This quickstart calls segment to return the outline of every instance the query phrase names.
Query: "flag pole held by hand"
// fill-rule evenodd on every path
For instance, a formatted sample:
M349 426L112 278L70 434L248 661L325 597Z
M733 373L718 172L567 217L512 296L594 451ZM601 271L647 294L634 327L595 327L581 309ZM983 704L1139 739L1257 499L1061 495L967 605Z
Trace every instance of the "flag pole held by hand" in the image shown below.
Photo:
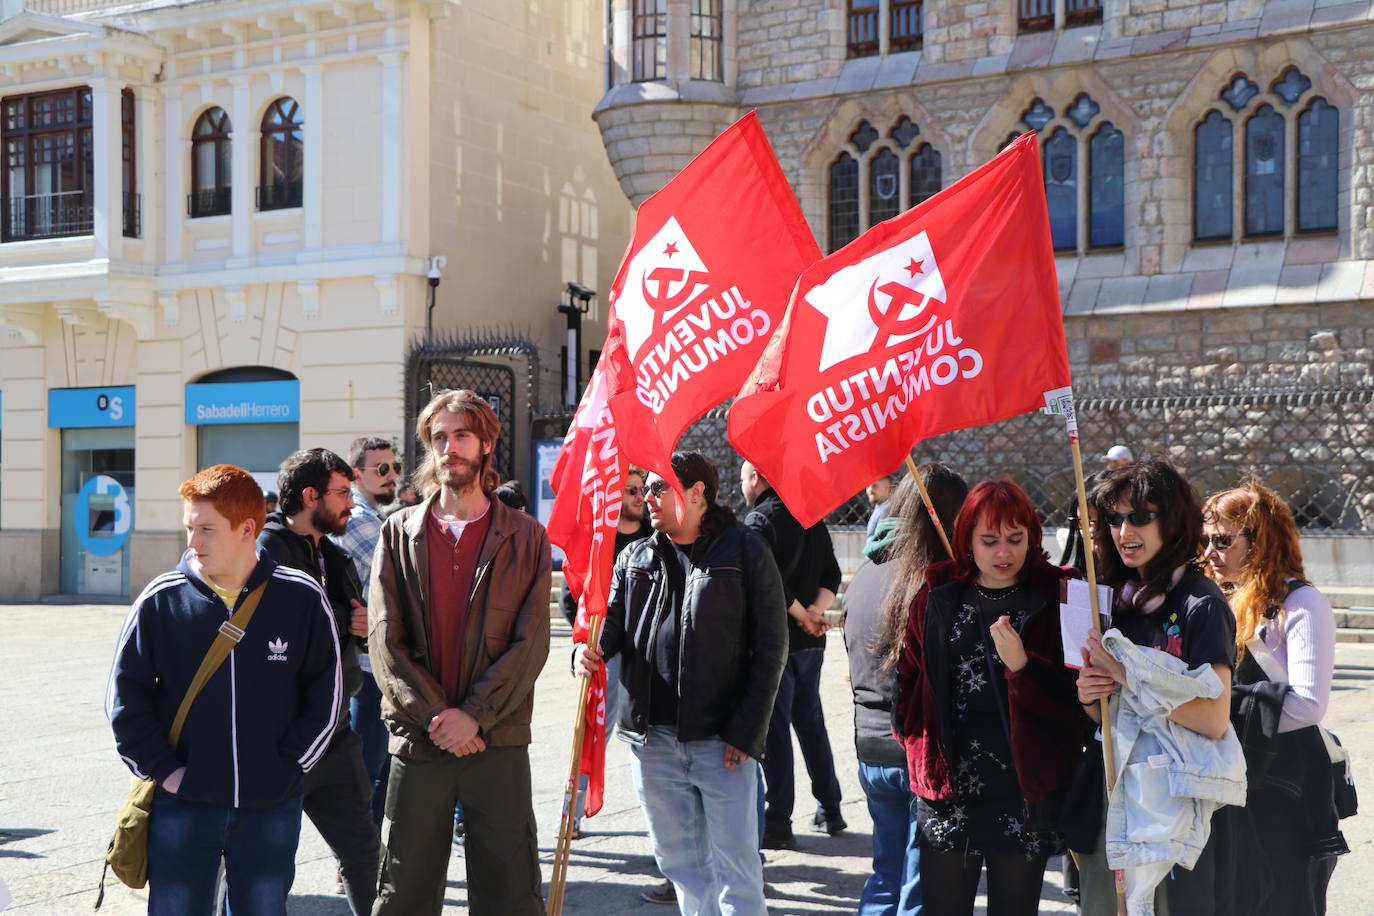
M591 677L581 677L565 794L546 908L546 916L561 916L564 900L578 791L583 740L586 720L586 707L591 681ZM592 618L588 626L587 645L598 645L604 616L598 615Z
M934 525L935 529L948 556L953 558L954 554L950 542L924 483L919 473L918 467L912 455L908 453L906 457L906 465L912 477L927 511Z
M1092 535L1090 530L1086 490L1077 420L1070 386L1045 393L1047 413L1062 415L1065 419L1072 455L1078 507L1078 523L1084 546L1085 573L1088 581L1093 629L1101 632L1102 628ZM1099 702L1106 787L1108 796L1113 792L1116 783L1115 752L1109 710L1109 697L1102 697ZM1126 915L1124 872L1118 868L1114 873L1117 896L1117 912L1122 916Z

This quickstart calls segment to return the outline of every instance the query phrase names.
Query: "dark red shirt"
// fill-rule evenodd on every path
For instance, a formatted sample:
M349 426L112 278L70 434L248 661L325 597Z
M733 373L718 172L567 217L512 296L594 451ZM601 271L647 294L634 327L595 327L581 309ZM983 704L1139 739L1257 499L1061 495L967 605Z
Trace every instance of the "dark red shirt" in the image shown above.
M434 668L450 707L457 707L460 701L459 690L464 627L481 548L489 529L491 514L489 509L481 518L471 522L463 529L461 539L455 539L450 526L437 519L431 511L427 518L427 533L429 569L430 624L430 642Z

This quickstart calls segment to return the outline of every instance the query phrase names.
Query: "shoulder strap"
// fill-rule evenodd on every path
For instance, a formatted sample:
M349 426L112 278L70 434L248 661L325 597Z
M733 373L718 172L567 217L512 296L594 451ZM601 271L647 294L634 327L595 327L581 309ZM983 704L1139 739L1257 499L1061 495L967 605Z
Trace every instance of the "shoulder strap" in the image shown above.
M1287 672L1277 658L1257 635L1251 637L1245 644L1246 653L1252 657L1269 680L1273 682L1286 684L1288 680Z
M200 665L179 707L169 735L169 742L174 748L178 743L185 720L197 695L243 636L246 628L258 605L267 585L266 580L243 600L231 619L222 623L215 639Z

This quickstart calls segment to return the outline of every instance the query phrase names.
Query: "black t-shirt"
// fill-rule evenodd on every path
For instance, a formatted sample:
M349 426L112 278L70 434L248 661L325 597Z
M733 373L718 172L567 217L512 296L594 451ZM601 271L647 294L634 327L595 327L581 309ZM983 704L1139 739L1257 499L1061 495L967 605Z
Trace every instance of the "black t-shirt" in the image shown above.
M1135 644L1165 651L1183 661L1192 669L1202 665L1221 664L1234 667L1236 660L1236 620L1224 595L1212 580L1191 572L1166 593L1163 605L1154 613L1142 614L1132 611L1118 611L1111 623Z
M665 564L665 575L668 598L664 611L658 620L651 650L651 671L649 719L651 725L677 726L679 685L678 674L680 651L680 621L685 591L686 578L691 568L691 557L696 543L685 548L669 539L672 551Z

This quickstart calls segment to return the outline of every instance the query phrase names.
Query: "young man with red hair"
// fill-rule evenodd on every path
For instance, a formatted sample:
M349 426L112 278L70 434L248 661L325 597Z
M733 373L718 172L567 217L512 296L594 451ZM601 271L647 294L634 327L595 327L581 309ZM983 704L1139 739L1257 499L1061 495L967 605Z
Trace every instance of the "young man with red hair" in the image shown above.
M245 470L220 464L197 473L180 486L188 547L176 569L153 580L135 601L119 637L105 701L118 752L135 776L157 780L148 845L149 913L155 916L207 916L215 910L217 870L224 859L229 907L238 913L282 915L292 882L302 809L302 777L324 753L335 727L342 696L338 640L330 608L320 587L307 575L280 566L257 550L256 538L264 523L264 498L259 486ZM175 715L199 666L227 621L261 585L261 599L231 652L196 696L175 747L169 737Z

